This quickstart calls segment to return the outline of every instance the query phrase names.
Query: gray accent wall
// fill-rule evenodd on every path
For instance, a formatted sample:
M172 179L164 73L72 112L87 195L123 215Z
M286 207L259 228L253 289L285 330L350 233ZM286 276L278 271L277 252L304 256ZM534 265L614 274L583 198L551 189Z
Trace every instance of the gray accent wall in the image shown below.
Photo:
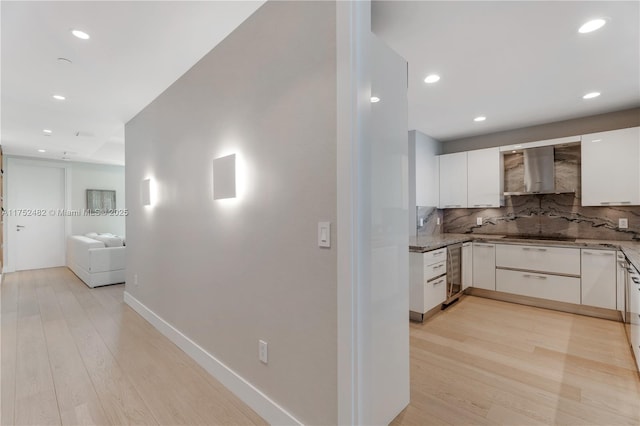
M640 126L640 108L634 108L574 119L543 124L522 128L448 141L442 143L443 154L500 146L530 142L598 132L631 127Z
M126 190L130 213L127 223L127 280L126 291L305 424L337 424L337 327L336 248L318 248L317 222L330 221L335 239L336 198L336 5L332 2L268 2L126 125ZM234 200L212 200L212 160L233 153L238 154L238 197ZM152 179L152 206L142 206L140 196L142 179ZM258 361L258 339L268 341L269 365Z

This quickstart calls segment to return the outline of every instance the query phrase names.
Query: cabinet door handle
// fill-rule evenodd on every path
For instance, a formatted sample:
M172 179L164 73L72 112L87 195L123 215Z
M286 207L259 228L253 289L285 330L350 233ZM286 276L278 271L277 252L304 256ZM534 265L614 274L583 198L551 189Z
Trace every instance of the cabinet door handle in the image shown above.
M533 251L533 250L542 252L546 252L548 250L545 248L538 248L526 247L521 248L525 251Z
M462 206L457 204L455 205L445 205L445 208L457 208Z
M614 254L612 252L600 251L595 252L587 251L583 251L583 254L590 255L610 256Z
M600 202L601 205L620 204L631 204L631 201L611 201L607 202Z
M495 246L492 244L488 244L474 243L474 246L481 247L485 247L492 248Z
M640 280L636 277L631 277L632 281L637 284L640 284Z
M438 269L444 267L444 264L441 264L434 266L433 269Z
M433 283L433 287L434 286L444 283L444 279L441 279L436 281Z
M493 205L491 204L474 204L474 207L490 207Z
M523 274L523 277L528 278L533 278L537 279L546 280L547 278L546 276L538 275L527 274Z

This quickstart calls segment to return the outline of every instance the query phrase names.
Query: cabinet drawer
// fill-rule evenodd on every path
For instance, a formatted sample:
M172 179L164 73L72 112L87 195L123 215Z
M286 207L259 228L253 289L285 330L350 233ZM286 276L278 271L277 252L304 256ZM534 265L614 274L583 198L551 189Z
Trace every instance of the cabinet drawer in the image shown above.
M424 295L424 313L435 307L445 302L446 298L446 283L447 279L445 274L445 276L440 277L426 283L425 282Z
M564 302L580 304L581 291L580 280L579 278L552 275L536 273L498 269L496 271L496 290L503 292Z
M442 261L431 265L425 265L424 270L424 282L428 281L438 276L446 273L446 261Z
M496 244L496 267L520 269L543 272L573 275L579 276L581 273L581 266L580 249L539 246Z
M426 266L441 262L446 260L447 249L445 247L443 248L423 253L424 259L425 270L426 270Z

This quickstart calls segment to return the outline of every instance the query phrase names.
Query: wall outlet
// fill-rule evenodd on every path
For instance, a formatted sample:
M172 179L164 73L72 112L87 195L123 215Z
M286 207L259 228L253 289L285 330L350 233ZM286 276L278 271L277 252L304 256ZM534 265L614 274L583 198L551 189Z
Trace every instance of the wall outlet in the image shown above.
M480 227L483 223L483 221L482 217L477 217L476 220L476 225L480 225Z
M628 218L619 218L618 223L618 228L623 229L627 229L628 227Z
M436 224L439 225L441 224L441 220L439 216L436 218Z
M268 362L268 343L262 340L259 340L259 349L258 353L259 357L259 360L265 364L269 363Z

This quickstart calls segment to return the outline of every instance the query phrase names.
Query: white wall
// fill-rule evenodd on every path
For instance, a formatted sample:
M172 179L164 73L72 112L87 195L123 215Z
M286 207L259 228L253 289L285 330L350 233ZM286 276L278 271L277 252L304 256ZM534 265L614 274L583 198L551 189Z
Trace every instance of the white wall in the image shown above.
M118 210L126 208L125 197L125 178L124 167L83 163L71 163L70 173L71 187L71 209L76 210L86 209L86 189L116 190L116 206ZM71 217L69 234L74 235L96 232L101 233L107 232L124 236L126 217L113 215L99 216L78 216Z
M336 248L317 247L317 222L331 221L334 239L336 226L336 5L331 2L268 2L126 125L126 193L130 215L127 222L127 294L203 349L209 362L220 361L299 422L327 425L337 423L337 330ZM229 200L212 201L212 160L233 152L239 157L239 197ZM141 180L152 178L155 198L151 207L142 207L140 197ZM269 342L269 365L258 360L258 339ZM133 285L135 274L140 285Z

